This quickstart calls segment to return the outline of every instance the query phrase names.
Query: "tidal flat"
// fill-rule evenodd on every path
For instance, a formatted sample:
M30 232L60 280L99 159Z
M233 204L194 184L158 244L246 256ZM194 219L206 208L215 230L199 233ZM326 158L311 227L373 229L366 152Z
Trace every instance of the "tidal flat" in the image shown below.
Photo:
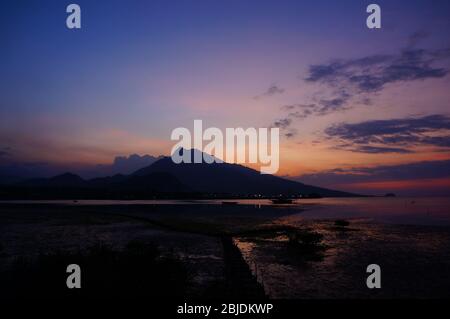
M110 202L92 204L83 202L63 203L0 203L0 281L5 283L19 260L25 260L32 264L40 260L40 256L52 256L56 254L80 255L89 254L93 247L107 247L109 252L117 252L110 264L120 260L121 252L127 252L131 243L150 245L159 251L155 260L169 260L181 265L183 284L179 291L172 290L174 295L189 298L224 298L236 296L236 292L253 298L302 299L383 298L448 298L450 294L450 227L446 224L392 223L384 222L363 214L349 211L341 218L335 214L313 214L324 210L324 204L308 202L277 206L244 200L237 205L226 206L214 201L205 202L131 203L114 204ZM370 264L379 264L382 271L382 289L368 289L366 285L366 267ZM171 273L149 264L152 272L163 271L160 277L169 278ZM129 261L126 271L147 271ZM8 286L2 285L0 295L9 297ZM90 298L103 296L89 294ZM446 215L439 211L439 218ZM234 251L229 245L239 248ZM153 291L154 296L158 296L158 291ZM171 290L163 292L170 295Z

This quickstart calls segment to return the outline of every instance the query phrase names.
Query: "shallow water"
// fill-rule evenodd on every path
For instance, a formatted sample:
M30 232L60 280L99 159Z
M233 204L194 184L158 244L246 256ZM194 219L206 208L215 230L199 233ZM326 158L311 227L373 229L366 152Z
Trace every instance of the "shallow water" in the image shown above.
M286 220L294 221L308 219L363 218L379 222L399 224L436 225L450 225L450 198L406 198L371 197L367 198L334 198L312 199L300 199L289 205L273 205L269 199L253 199L231 200L238 202L239 206L245 205L257 208L270 206L276 209L289 209L289 215ZM215 200L80 200L76 201L70 200L12 201L0 201L0 203L37 204L56 204L88 206L109 205L198 205L220 205L224 200L219 199Z
M269 200L239 200L240 205L220 206L222 200L194 201L21 201L19 205L0 204L0 243L4 243L0 258L7 260L19 255L28 255L51 249L76 249L102 242L115 246L119 246L131 239L143 239L155 242L163 249L181 256L196 273L194 291L201 291L223 274L222 251L219 240L215 237L199 234L215 228L237 234L234 239L248 264L265 288L271 298L406 298L448 297L450 282L450 212L450 198L329 198L319 199L297 200L293 205L272 205ZM323 243L326 247L322 257L316 260L305 260L300 252L288 248L286 235L276 233L267 235L249 232L244 237L245 230L276 225L286 225L301 229L307 228L324 236ZM382 290L369 290L365 285L367 264L378 263L382 269ZM158 221L189 233L181 233L154 228L138 219L129 217L142 217ZM334 219L345 218L351 223L345 231L335 228Z
M263 238L257 236L237 237L235 241L253 272L264 286L266 293L273 298L301 299L306 298L434 298L449 297L450 275L448 271L450 267L450 229L446 227L401 225L374 223L352 220L348 231L337 230L331 221L315 221L291 222L291 226L305 227L324 236L323 244L327 248L321 253L321 258L307 259L303 252L289 248L287 240L281 237ZM382 289L368 289L366 285L367 272L366 267L371 264L379 264L382 272Z
M285 215L274 219L272 223L302 228L307 228L324 236L323 244L327 247L319 260L304 260L301 252L289 250L286 238L277 235L269 239L256 236L250 237L239 237L235 239L248 264L253 266L253 271L265 288L270 297L277 298L428 298L449 297L450 275L450 220L450 198L345 198L343 199L314 199L301 201L305 210L301 212ZM366 267L373 263L380 265L382 270L382 289L371 290L366 287L365 281L367 277ZM336 228L333 221L339 218L348 220L350 225L345 232Z
M306 210L300 214L288 216L286 220L310 219L363 218L379 222L399 224L430 225L450 225L450 198L344 198L340 199L336 198L326 198L328 199L308 200L303 201Z

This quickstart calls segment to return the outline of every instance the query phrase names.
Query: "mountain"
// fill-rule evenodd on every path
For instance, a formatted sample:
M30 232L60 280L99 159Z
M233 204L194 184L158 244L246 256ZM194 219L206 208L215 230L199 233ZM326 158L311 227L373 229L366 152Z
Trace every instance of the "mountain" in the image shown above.
M175 177L171 174L167 172L154 172L143 176L135 175L130 175L127 179L120 184L121 187L128 190L133 191L133 190L138 191L147 190L155 192L170 193L178 193L189 192L190 188L182 183Z
M118 185L127 179L127 175L120 174L116 174L112 176L94 178L89 181L91 186L96 187L106 187L116 185Z
M102 176L100 177L119 175L128 175L141 168L150 165L160 159L164 157L162 156L141 155L135 154L127 156L116 156L112 164L99 164L92 167L81 169L77 171L80 175L93 178Z
M352 194L303 184L299 182L288 180L277 176L260 174L260 172L237 164L221 163L185 163L175 164L170 157L165 157L146 167L136 171L132 176L144 176L155 173L160 172L168 173L178 179L182 184L187 186L193 191L202 193L227 194L245 196L259 194L266 196L292 195L305 194L303 195L316 194L323 196L331 197L356 196Z
M0 174L0 185L9 185L20 182L20 181L24 179L19 176L8 174Z
M75 188L79 188L88 186L88 182L83 179L77 175L70 173L66 173L50 178L41 178L31 179L18 183L19 186L34 187L60 187L67 188L65 187Z
M31 179L23 182L17 183L12 190L3 189L3 194L19 197L23 194L33 194L32 196L48 198L54 196L66 198L116 198L195 197L205 198L212 196L252 197L258 195L269 197L296 195L301 195L329 197L346 197L358 195L313 186L271 175L260 174L260 172L237 164L221 163L185 163L175 164L170 157L163 157L152 164L140 169L129 175L117 174L113 176L85 180L75 174L67 173L50 178ZM183 152L187 150L179 150Z
M100 188L112 190L129 192L138 191L174 193L185 192L189 191L189 188L182 184L179 180L169 173L163 172L152 172L143 176L131 175L124 175L118 174L111 177L96 178L89 181L89 185L94 188Z
M165 198L179 198L185 196L182 194L189 194L190 190L187 186L183 185L179 180L170 174L162 172L155 172L144 176L122 175L118 174L110 177L100 178L85 180L75 174L67 173L50 178L36 178L13 184L0 186L0 199L142 199Z
M119 174L128 175L141 168L150 165L164 156L157 156L132 154L128 156L116 156L111 164L78 165L77 166L42 162L12 162L0 161L0 185L12 185L24 180L47 178L69 171L83 177L85 180L98 177L113 176Z

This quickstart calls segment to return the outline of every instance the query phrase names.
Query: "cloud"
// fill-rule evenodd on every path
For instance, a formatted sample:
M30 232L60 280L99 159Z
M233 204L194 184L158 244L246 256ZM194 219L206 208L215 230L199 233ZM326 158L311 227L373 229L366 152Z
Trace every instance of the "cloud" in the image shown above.
M259 95L254 97L256 99L273 96L279 94L283 94L285 91L286 90L274 84L268 88L265 92Z
M284 136L289 139L297 135L297 130L290 127L292 123L292 118L288 117L286 117L284 118L278 119L273 122L270 126L271 127L275 127L280 128L280 130L284 131Z
M285 132L285 136L288 138L291 138L295 136L296 134L296 132L295 131L291 131L286 133Z
M162 157L163 156L156 157L149 155L145 155L141 156L137 154L133 154L129 156L117 156L114 160L112 165L99 165L98 167L105 171L109 174L129 174L137 170L146 166L150 165Z
M362 167L343 169L333 169L311 174L304 174L295 179L311 182L313 180L333 184L361 182L391 180L427 179L442 178L450 177L450 160L443 160L441 161L428 161L395 165L387 165L372 167Z
M412 34L408 40L407 45L395 54L379 54L350 59L335 59L326 63L310 65L304 81L310 83L324 85L326 90L321 89L316 96L306 103L292 104L281 108L289 113L285 117L292 120L299 119L304 119L311 116L322 116L347 110L358 104L367 105L372 103L371 96L375 93L382 91L388 84L400 83L437 78L442 78L450 73L448 63L443 64L444 61L450 58L450 48L440 49L425 49L417 48L418 43L428 36L427 32L419 31Z
M294 104L290 105L285 105L281 107L281 110L286 111L287 111L286 118L291 120L296 119L300 119L305 118L311 114L311 113L316 111L318 107L316 104Z
M388 181L404 181L403 185L408 186L408 181L429 180L445 180L450 178L450 160L443 160L439 161L428 161L394 165L385 165L373 167L340 168L309 174L305 174L298 176L292 179L305 183L327 187L337 186L343 188L352 189L353 185L367 184L380 182L381 183ZM437 183L436 187L430 190L427 194L431 195L436 194L449 194L448 185L440 187ZM418 194L424 194L429 190L419 187Z
M347 144L343 144L345 145L339 145L335 147L332 148L336 149L345 150L353 152L363 153L374 154L379 154L394 153L403 154L414 153L413 151L406 149L403 148L389 147L371 146L367 145L358 145L354 146Z
M356 59L338 60L329 63L309 66L308 76L304 79L308 82L313 82L325 84L333 88L337 85L344 87L356 93L373 93L381 90L388 84L396 82L404 82L434 78L442 78L448 74L449 69L442 67L434 67L434 63L450 57L447 50L435 50L417 49L410 46L403 49L396 55L374 55Z
M415 118L394 119L386 120L374 120L351 124L345 123L336 124L326 129L325 132L327 138L337 140L338 144L334 148L366 153L408 153L413 152L407 148L414 146L432 146L442 148L450 148L450 117L443 115L437 114Z
M345 105L350 96L346 93L342 91L339 96L329 99L322 99L316 103L304 104L297 104L285 105L281 107L281 109L288 112L286 117L293 119L303 119L308 117L311 115L323 116L332 113L336 111L348 109Z
M272 126L275 127L277 127L281 129L285 129L290 126L290 125L292 122L292 120L288 118L282 118L284 119L279 119L274 122Z
M312 116L323 116L348 110L357 105L371 105L373 95L381 91L388 85L394 83L402 83L443 77L449 74L450 69L446 60L450 58L450 48L440 49L425 49L416 47L424 38L428 37L428 33L419 31L412 34L409 38L406 45L395 54L379 54L350 59L335 59L327 63L310 65L307 75L303 78L304 82L322 85L309 101L282 106L281 110L285 112L282 124L278 119L275 123L281 124L280 127L286 130L292 126L296 120L302 120ZM410 151L399 147L389 148L381 146L365 146L353 150L371 153L406 153ZM449 141L447 137L439 137L423 136L415 142L425 144L447 147Z
M280 109L287 112L284 118L275 120L275 122L271 125L275 127L279 127L282 129L286 129L290 128L290 132L284 135L289 138L296 135L296 131L290 127L294 120L299 119L304 119L314 114L320 116L329 114L338 110L343 110L347 108L344 105L349 97L343 93L340 97L332 99L325 99L321 100L317 103L307 104L298 104L284 105Z
M76 173L86 178L90 178L104 176L112 176L118 174L123 174L127 175L132 173L144 167L148 166L152 164L164 156L139 155L137 154L133 154L128 156L116 156L111 164L100 164L92 165L80 168L74 171Z
M367 105L371 104L371 95L381 91L389 84L400 83L437 78L442 78L449 74L448 62L442 63L450 58L450 48L440 49L422 49L416 47L418 43L428 36L427 32L419 31L414 33L409 37L407 45L395 54L380 54L351 59L335 59L329 62L309 66L308 72L304 80L308 83L325 85L327 97L312 98L312 103L307 103L316 105L301 114L298 118L305 118L309 116L321 116L350 109L352 105L362 104ZM323 95L325 90L321 90L318 95Z

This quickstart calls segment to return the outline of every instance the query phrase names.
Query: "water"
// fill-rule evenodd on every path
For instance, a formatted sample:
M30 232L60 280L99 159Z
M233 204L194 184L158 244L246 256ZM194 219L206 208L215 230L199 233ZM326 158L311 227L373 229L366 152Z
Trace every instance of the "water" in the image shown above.
M234 206L227 208L235 210L240 206L244 205L264 208L273 207L275 213L282 209L283 213L290 212L283 219L288 222L296 222L305 219L334 219L339 218L366 219L379 222L399 224L436 225L450 225L450 198L395 198L372 197L368 198L339 198L305 199L297 200L291 205L273 205L269 199L253 199L231 200L239 203L238 207ZM209 205L213 206L221 204L225 200L219 199L215 200L80 200L76 201L70 200L10 201L0 201L0 203L31 204L47 204L78 205L83 206L88 205Z
M363 218L379 222L399 224L434 225L450 225L450 198L383 198L332 198L308 200L303 201L306 208L306 210L300 214L292 215L287 217L288 220L305 219L310 219Z
M304 253L288 245L288 237L279 231L240 233L233 238L244 258L271 298L302 298L437 298L448 297L450 258L450 198L325 198L296 200L292 205L272 205L270 200L235 200L239 205L222 206L222 200L183 201L179 200L144 200L134 201L92 200L16 201L0 202L4 221L3 228L0 232L0 240L10 255L29 254L51 247L77 247L103 241L117 245L137 237L151 240L170 251L180 252L196 270L199 278L217 279L223 272L221 260L221 247L215 238L191 233L196 230L200 232L217 226L230 231L269 225L287 225L320 233L323 237L324 250L320 259L305 259ZM155 229L134 219L127 221L113 218L115 214L143 217L162 221L166 224L187 229L189 234ZM383 289L372 291L365 286L366 268L371 262L382 266ZM334 219L348 219L351 225L344 230L335 227ZM36 204L50 204L55 206L39 208ZM9 204L31 204L26 206Z

